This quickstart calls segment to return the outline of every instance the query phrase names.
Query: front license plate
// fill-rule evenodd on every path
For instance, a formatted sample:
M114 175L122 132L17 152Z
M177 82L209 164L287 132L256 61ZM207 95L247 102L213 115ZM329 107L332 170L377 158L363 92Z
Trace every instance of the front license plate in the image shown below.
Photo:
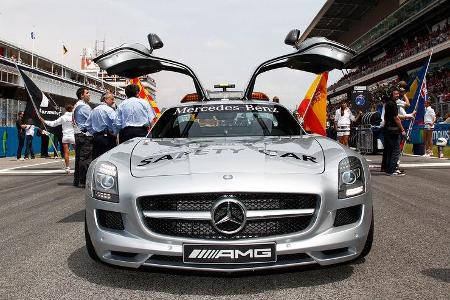
M183 244L183 260L185 263L208 264L235 264L258 263L263 263L276 262L276 243L266 243L264 244L254 244L250 245L234 244L223 244L219 245L215 244Z

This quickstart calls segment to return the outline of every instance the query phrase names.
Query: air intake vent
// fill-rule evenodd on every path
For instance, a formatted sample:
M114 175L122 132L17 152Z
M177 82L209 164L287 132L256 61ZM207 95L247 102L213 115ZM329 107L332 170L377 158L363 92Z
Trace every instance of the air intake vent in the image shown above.
M101 210L97 210L97 214L98 220L100 226L109 229L120 230L124 230L124 227L121 213L109 211Z
M345 208L339 209L336 211L336 215L334 223L334 227L336 227L354 223L358 221L360 219L362 210L362 205L356 205L358 206L353 206Z

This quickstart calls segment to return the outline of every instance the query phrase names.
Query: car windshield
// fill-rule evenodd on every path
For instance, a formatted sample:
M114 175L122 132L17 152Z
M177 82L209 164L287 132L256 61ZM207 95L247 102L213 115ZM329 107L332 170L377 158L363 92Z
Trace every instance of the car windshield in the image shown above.
M253 103L245 104L236 104L228 103L226 104L194 104L190 106L184 106L168 109L154 126L150 134L154 138L177 138L200 137L229 137L252 136L283 136L300 135L301 131L300 126L288 110L282 106L269 104L257 104Z

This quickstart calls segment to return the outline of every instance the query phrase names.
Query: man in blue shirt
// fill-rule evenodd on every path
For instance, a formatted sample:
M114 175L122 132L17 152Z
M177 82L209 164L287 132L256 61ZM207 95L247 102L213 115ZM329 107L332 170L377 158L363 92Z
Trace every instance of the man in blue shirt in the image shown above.
M90 100L90 95L89 90L85 87L80 87L76 93L78 99L79 99L74 108L73 113L74 124L75 144L76 144L75 151L75 168L73 185L81 188L85 188L86 175L89 165L92 160L92 154L93 136L88 131L86 122L90 115L92 109L88 104Z
M112 108L115 102L114 95L110 92L106 92L102 97L102 104L94 108L86 122L88 131L94 136L93 141L92 159L95 159L104 153L115 147L117 144L117 139L114 124L116 113L113 108Z
M154 112L147 100L138 98L139 86L131 84L125 88L125 93L128 99L119 104L116 113L116 117L114 125L119 132L119 142L122 143L135 137L144 137L146 136L155 116Z

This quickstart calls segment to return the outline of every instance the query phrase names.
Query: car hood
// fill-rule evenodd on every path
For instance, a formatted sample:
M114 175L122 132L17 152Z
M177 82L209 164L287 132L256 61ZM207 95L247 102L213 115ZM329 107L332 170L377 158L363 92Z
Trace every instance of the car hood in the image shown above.
M324 172L324 157L322 148L313 136L302 136L300 137L284 137L233 138L171 139L144 139L137 143L132 152L130 163L131 174L136 177L145 177L215 173L252 173L283 174L315 174Z

